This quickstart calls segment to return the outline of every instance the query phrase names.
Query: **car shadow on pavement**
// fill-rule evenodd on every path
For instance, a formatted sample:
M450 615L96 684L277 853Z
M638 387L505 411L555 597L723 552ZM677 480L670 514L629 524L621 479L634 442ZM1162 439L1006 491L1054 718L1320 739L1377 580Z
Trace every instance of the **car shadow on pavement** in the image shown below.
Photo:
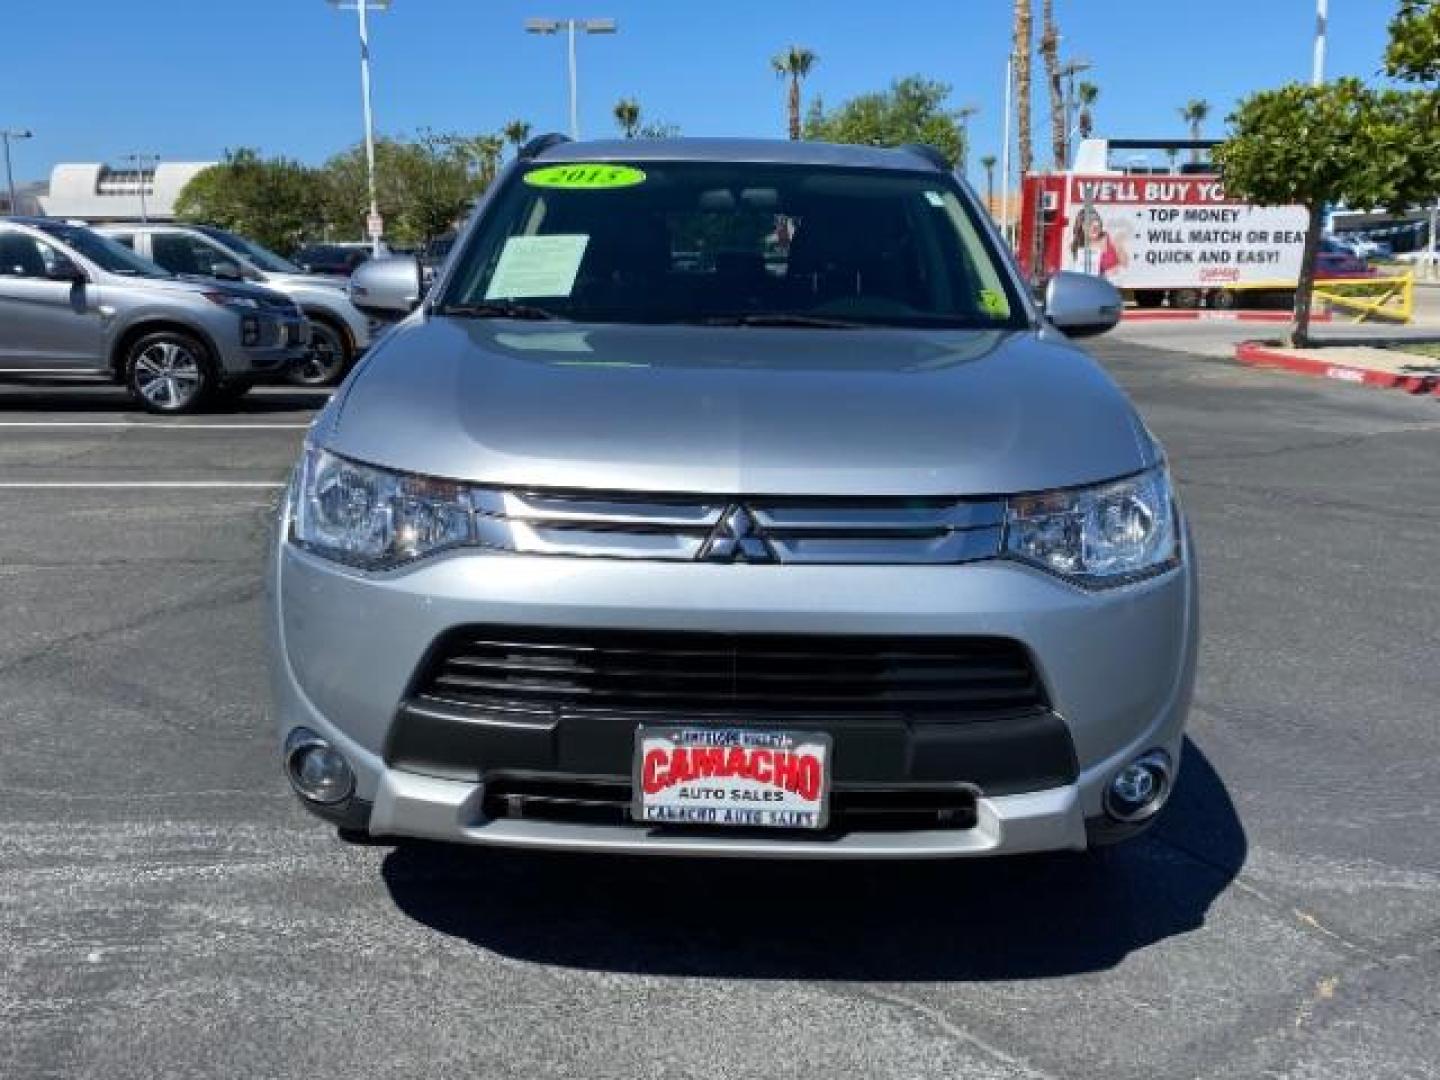
M509 853L435 844L405 843L385 857L383 877L399 910L421 924L513 959L597 971L704 977L897 981L1017 979L1065 975L1111 968L1133 950L1201 926L1210 905L1238 873L1247 855L1244 831L1223 783L1194 743L1187 743L1180 783L1162 818L1147 836L1099 853L922 863L741 861Z
M51 384L41 386L26 384L0 386L0 412L17 414L38 413L74 415L100 413L111 414L106 419L135 421L141 423L151 419L145 411L134 405L124 388L92 383L77 383L58 386ZM252 393L232 403L202 411L199 417L252 416L275 413L317 410L324 406L330 395L329 389L288 388L268 390L262 394Z

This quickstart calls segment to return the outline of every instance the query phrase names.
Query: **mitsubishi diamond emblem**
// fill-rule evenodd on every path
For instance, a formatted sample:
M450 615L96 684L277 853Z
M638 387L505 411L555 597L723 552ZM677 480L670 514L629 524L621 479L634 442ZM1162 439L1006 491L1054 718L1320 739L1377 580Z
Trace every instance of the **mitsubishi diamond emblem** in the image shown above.
M752 513L742 505L731 505L724 511L701 552L700 558L708 561L731 562L772 563L776 561L776 555Z

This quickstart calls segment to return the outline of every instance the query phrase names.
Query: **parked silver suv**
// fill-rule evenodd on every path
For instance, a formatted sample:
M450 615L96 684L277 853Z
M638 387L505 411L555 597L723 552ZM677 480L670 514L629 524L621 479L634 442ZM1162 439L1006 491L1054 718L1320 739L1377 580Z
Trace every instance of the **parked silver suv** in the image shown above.
M175 274L210 277L230 281L246 280L290 297L304 312L311 325L310 350L290 371L288 380L296 385L321 386L336 384L371 343L370 321L350 302L345 278L310 273L249 239L216 227L172 224L119 224L98 226L97 230Z
M533 848L794 857L941 857L1080 848L1133 835L1152 821L1173 790L1194 673L1197 630L1194 555L1162 450L1119 389L1064 333L1100 333L1119 319L1120 296L1101 279L1059 275L1039 311L975 197L932 151L725 140L572 143L551 138L529 148L502 176L421 307L382 339L314 424L282 509L268 572L274 707L284 768L306 806L351 831Z
M292 364L305 355L309 329L300 309L287 296L247 285L183 280L86 228L47 218L0 218L0 376L94 375L124 383L138 404L153 412L180 414L244 392L258 380L281 378Z

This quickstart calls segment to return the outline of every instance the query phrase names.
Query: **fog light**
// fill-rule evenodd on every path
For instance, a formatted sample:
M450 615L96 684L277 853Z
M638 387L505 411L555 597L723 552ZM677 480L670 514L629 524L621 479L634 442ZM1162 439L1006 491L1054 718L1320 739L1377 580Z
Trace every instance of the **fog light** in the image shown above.
M245 316L242 320L242 345L246 347L253 347L259 344L260 338L260 326L258 320L253 317Z
M1104 801L1106 812L1115 820L1128 823L1142 821L1157 813L1168 797L1171 785L1172 769L1169 755L1161 750L1152 750L1138 757L1120 769L1106 788Z
M314 732L304 728L295 728L287 737L284 750L284 761L287 775L293 787L304 798L317 803L329 805L344 801L353 793L355 779L353 772L342 754Z

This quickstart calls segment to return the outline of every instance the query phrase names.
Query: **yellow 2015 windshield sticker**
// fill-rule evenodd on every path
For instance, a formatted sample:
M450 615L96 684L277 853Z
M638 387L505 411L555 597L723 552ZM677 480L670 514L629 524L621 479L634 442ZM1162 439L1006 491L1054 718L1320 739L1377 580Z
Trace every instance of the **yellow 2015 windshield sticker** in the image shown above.
M1003 294L994 289L981 289L979 296L980 305L983 312L991 316L1004 317L1009 315L1009 306Z
M630 166L599 163L575 163L544 167L530 171L524 177L524 182L531 186L554 189L577 190L604 190L636 186L644 182L647 176L642 170Z

